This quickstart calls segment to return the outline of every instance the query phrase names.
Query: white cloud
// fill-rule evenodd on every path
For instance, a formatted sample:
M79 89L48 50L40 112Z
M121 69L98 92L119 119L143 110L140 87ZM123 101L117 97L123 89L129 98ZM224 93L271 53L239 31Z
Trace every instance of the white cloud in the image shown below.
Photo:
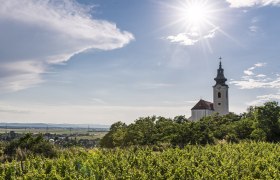
M185 33L181 33L175 36L168 36L167 39L171 41L170 42L178 43L182 45L188 46L193 45L197 42L198 42L198 39L192 39L189 34Z
M261 105L266 102L271 101L275 101L280 100L280 91L277 89L280 89L280 75L279 77L276 73L274 77L268 77L268 75L262 74L257 74L252 71L259 69L257 68L260 68L266 66L266 63L258 63L244 71L244 75L241 78L241 80L231 80L230 83L240 88L241 89L269 89L269 91L273 91L277 90L279 92L278 93L262 95L257 96L255 100L246 103L246 105L251 106Z
M244 74L248 75L249 76L253 75L254 73L250 70L244 70Z
M249 30L251 34L252 35L253 35L260 31L261 29L259 25L259 23L260 19L258 17L254 17L253 19L252 17L251 24L249 27Z
M254 33L256 33L258 31L258 27L254 25L253 25L249 27L249 30Z
M243 71L246 76L245 77L247 80L249 75L250 76L254 75L253 70L255 70L257 68L262 67L266 65L266 63L255 63L257 64L253 64L255 65L251 67L246 70Z
M266 65L266 63L257 63L256 62L255 67L262 67Z
M270 81L267 79L260 79L262 80L252 78L251 79L235 81L231 81L230 83L235 85L239 87L241 89L249 89L266 88L280 88L280 78L278 78L274 80Z
M235 8L245 7L260 6L266 6L270 5L275 6L279 6L280 4L280 0L226 0L229 4L230 2L230 7Z
M260 105L266 102L271 101L275 101L280 100L280 95L279 93L277 94L269 94L265 95L257 96L257 99L253 101L247 103L247 105L251 106Z
M242 76L241 80L233 80L229 83L237 86L241 89L249 89L264 88L268 88L272 89L276 88L280 88L280 77L276 75L276 77L267 77L267 75L263 74L257 74L257 75L252 71L254 70L257 68L258 68L262 67L266 65L266 63L257 63L252 67L251 67L244 71L245 76Z
M193 45L202 40L206 39L210 39L215 37L217 30L218 32L219 27L215 27L215 28L211 30L205 34L200 34L196 31L191 30L193 31L186 33L179 33L178 35L172 36L168 36L166 39L173 43L178 43L182 45L189 46Z
M41 79L41 74L47 71L50 65L64 62L74 55L88 49L93 49L108 50L120 48L129 43L134 38L131 33L118 29L114 23L103 20L97 20L92 18L90 14L90 8L83 6L72 0L63 0L59 1L47 0L44 1L40 0L0 0L0 40L0 86L2 90L15 91L23 89L44 81Z
M267 76L263 74L259 74L257 75L256 76L256 77L261 78L263 78Z

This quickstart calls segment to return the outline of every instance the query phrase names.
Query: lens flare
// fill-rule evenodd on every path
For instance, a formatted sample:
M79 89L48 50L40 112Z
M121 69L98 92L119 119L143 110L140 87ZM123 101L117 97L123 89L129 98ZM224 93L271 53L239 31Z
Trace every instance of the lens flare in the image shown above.
M208 18L210 14L209 15L209 10L205 4L201 3L191 3L186 6L185 11L182 16L184 17L185 21L191 25L192 26L200 26L204 24L202 23L207 23L207 18Z

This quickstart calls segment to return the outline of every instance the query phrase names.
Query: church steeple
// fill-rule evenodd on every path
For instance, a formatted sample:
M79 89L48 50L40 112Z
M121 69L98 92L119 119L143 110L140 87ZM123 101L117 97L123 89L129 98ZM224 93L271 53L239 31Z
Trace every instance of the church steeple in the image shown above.
M222 64L221 59L222 59L220 56L219 60L220 58L219 69L217 71L217 77L213 79L216 81L216 85L215 86L219 84L223 86L229 86L225 84L227 83L225 83L227 80L224 75L224 69L222 68Z
M224 115L229 113L229 105L228 88L229 88L227 84L225 83L227 80L224 75L224 69L222 68L222 64L221 59L223 58L218 58L220 59L219 68L217 71L217 76L214 80L216 81L216 83L213 87L213 104L215 112L217 112L221 115Z

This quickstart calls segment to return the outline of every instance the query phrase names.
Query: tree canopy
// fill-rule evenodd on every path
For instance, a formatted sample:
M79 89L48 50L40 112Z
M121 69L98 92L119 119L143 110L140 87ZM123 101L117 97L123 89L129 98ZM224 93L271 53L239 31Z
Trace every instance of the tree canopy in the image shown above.
M181 147L190 144L212 144L221 141L236 142L247 139L251 140L262 141L276 142L280 141L280 108L277 102L268 102L261 106L249 107L246 113L239 115L232 113L222 116L215 113L210 116L205 117L197 121L190 121L184 116L177 116L173 119L155 116L149 117L142 117L138 119L133 123L128 125L120 121L113 124L112 125L109 132L102 138L100 145L103 147L107 147L111 148L116 147L124 147L134 145L152 145L167 144Z

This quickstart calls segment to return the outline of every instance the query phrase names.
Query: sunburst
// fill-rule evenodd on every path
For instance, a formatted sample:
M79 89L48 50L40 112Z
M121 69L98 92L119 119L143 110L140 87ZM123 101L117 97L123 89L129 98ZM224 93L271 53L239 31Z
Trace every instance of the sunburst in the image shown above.
M207 28L211 27L212 28L216 27L214 24L215 19L217 18L218 14L217 15L218 10L216 7L207 0L187 0L180 3L180 6L177 7L177 12L176 12L179 22L185 25L185 27L192 29L196 29L200 31Z

